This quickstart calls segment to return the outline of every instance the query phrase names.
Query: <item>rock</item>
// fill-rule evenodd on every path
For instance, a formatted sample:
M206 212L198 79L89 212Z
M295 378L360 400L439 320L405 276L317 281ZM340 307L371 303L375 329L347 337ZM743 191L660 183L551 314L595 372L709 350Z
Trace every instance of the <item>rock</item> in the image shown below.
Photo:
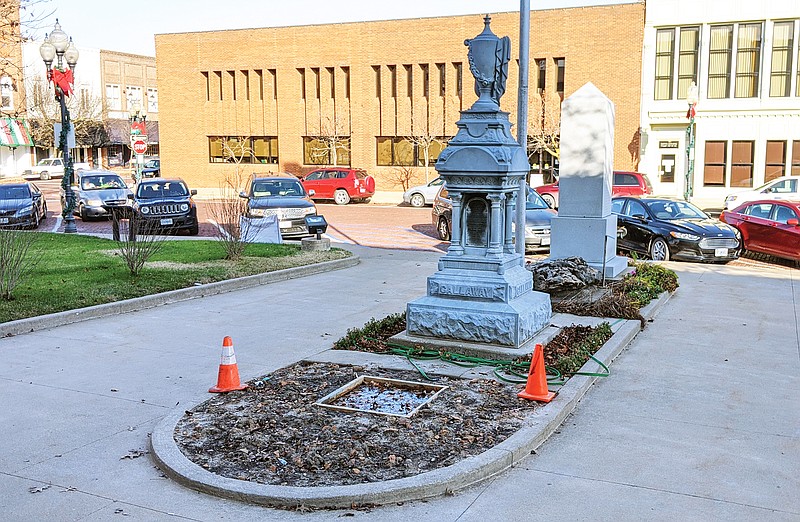
M549 293L557 293L562 291L579 289L589 285L601 283L601 276L599 271L591 267L580 256L561 259L549 260L526 264L526 269L532 272L534 290Z

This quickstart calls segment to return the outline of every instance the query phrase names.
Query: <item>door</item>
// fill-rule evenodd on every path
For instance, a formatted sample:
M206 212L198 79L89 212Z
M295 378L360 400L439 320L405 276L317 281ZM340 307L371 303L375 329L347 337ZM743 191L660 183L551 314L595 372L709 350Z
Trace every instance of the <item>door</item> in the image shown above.
M636 199L627 199L627 203L624 210L625 220L626 237L630 249L636 251L644 253L649 253L649 246L653 235L648 225L650 221L649 214L644 204L640 201Z
M773 209L773 205L769 203L757 203L747 206L744 210L740 230L741 230L746 249L750 249L762 252L768 249L768 238L771 234L771 223L770 216Z
M789 206L780 204L776 204L774 207L770 232L765 240L766 245L778 256L791 258L800 259L800 226L787 224L789 220L797 220L800 218L795 211Z

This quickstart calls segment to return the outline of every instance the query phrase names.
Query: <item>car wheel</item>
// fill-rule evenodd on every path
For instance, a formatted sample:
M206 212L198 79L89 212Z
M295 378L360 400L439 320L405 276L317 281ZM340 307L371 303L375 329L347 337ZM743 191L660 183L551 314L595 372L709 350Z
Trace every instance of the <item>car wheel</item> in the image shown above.
M556 204L555 199L552 195L548 194L544 194L543 193L542 198L550 207L554 209L556 208Z
M666 242L663 238L657 237L652 242L650 246L649 253L652 260L657 261L669 261L670 255L669 248Z
M350 197L346 190L339 189L334 192L334 200L336 204L341 205L345 205L349 203L351 198Z
M418 193L416 193L411 196L410 200L410 204L414 207L423 207L425 203L425 201L423 195Z
M40 223L40 218L39 214L34 212L33 219L33 223L31 227L31 229L36 229L39 227Z
M43 209L42 214L41 221L45 221L47 219L47 215L48 211L46 203L43 204Z
M195 236L199 234L199 224L195 223L194 225L190 227L189 231L189 235Z
M451 233L450 228L447 221L445 217L440 217L438 222L437 229L438 236L440 240L445 241L449 241L451 238Z
M87 212L83 203L81 203L78 208L78 212L82 221L87 222L85 221L89 221L89 217Z
M50 180L51 178L48 171L44 171L40 173L40 179L43 180Z

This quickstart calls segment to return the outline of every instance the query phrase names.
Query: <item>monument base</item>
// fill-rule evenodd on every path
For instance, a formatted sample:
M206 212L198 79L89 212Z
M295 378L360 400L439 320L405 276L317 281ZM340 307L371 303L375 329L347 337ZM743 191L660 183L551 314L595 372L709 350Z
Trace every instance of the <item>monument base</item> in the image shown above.
M627 258L617 256L617 221L615 215L611 214L605 217L570 217L558 216L553 218L551 222L551 259L561 259L576 256L583 258L591 267L599 271L607 278L615 278L627 268Z
M508 302L475 301L431 296L425 296L407 304L407 332L411 335L426 337L510 346L518 348L548 324L551 316L550 295L540 292L529 292Z

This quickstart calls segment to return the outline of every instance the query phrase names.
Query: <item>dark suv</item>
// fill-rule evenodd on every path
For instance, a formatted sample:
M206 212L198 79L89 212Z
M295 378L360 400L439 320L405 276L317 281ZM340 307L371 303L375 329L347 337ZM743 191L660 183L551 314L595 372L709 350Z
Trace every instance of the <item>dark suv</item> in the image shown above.
M317 210L315 205L306 192L299 180L294 175L283 173L271 173L267 174L254 174L248 182L246 189L239 196L248 200L246 214L248 218L259 219L270 216L276 216L282 238L310 236L304 219L308 215L316 215Z
M166 230L187 230L190 235L197 235L199 231L196 205L191 197L197 194L197 190L190 190L182 179L169 179L155 178L153 179L143 180L137 185L133 200L134 219L152 226Z
M362 169L355 169L339 167L329 167L315 170L306 175L302 180L303 185L313 199L333 199L336 204L343 205L348 204L351 200L358 201L367 201L375 194L375 179Z

